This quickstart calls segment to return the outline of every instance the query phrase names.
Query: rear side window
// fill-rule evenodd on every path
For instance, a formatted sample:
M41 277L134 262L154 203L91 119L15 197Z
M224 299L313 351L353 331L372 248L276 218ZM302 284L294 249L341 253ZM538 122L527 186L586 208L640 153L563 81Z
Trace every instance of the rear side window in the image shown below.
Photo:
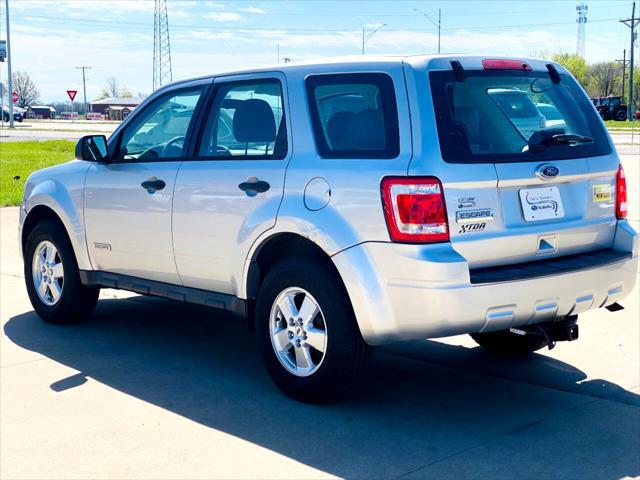
M553 83L547 72L465 70L465 79L459 82L451 71L430 72L430 79L441 151L444 160L450 162L506 162L552 160L607 155L611 149L606 133L596 112L579 85L569 76L562 74L560 84Z
M268 79L249 82L242 82L223 84L217 90L213 104L208 116L199 150L199 157L223 159L283 159L287 152L287 142L282 91L280 81Z
M399 153L399 137L398 118L393 81L386 73L355 73L348 74L314 75L307 78L306 85L311 117L317 148L320 155L325 158L396 158Z

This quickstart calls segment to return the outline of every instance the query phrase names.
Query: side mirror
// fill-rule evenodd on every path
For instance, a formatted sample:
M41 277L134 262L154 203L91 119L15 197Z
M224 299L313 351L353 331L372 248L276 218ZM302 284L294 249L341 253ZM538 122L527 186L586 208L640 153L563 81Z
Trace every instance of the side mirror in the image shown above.
M75 159L82 160L100 162L106 162L109 156L108 151L107 138L103 135L90 135L86 136L83 136L78 142L75 149Z

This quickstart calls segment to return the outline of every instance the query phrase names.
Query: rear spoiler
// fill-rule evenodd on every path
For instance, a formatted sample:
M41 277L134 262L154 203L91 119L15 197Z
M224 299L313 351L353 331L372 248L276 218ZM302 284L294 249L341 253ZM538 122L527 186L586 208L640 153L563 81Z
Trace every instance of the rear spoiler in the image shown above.
M486 59L482 61L483 68L486 70L507 70L528 71L532 71L531 66L525 62L514 60ZM450 63L455 76L458 82L463 82L466 77L466 75L461 63L457 60L452 60ZM546 66L550 78L554 84L560 83L561 78L556 68L553 64L549 63Z

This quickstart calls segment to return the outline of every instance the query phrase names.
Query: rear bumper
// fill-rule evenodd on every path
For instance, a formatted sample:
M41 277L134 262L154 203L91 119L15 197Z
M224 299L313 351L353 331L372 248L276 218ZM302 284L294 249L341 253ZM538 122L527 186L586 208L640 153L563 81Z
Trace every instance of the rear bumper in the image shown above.
M485 272L470 271L468 264L449 244L411 245L387 243L364 243L340 252L332 258L345 283L363 336L368 344L375 345L401 340L421 339L467 333L501 330L515 326L538 323L612 304L629 294L634 287L638 274L638 234L624 221L619 221L613 249L589 254L571 261L550 262L546 272L537 264L531 272L523 272L517 278L512 268Z

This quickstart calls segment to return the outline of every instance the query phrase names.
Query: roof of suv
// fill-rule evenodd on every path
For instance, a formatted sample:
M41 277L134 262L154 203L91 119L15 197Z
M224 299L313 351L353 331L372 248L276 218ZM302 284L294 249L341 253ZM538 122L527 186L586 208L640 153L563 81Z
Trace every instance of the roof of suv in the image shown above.
M399 65L406 64L411 65L414 69L435 70L451 70L450 62L457 59L464 69L483 69L482 60L489 59L508 59L528 63L534 71L546 71L546 65L552 63L560 73L569 73L561 65L549 60L517 57L507 57L499 55L475 55L463 54L429 55L423 54L419 55L359 55L319 58L305 61L282 64L274 64L244 69L238 69L215 72L211 74L177 81L167 85L162 89L188 82L222 76L281 71L282 72L292 72L301 71L310 73L319 71L326 72L335 67L359 65L375 65L379 67L385 65Z

